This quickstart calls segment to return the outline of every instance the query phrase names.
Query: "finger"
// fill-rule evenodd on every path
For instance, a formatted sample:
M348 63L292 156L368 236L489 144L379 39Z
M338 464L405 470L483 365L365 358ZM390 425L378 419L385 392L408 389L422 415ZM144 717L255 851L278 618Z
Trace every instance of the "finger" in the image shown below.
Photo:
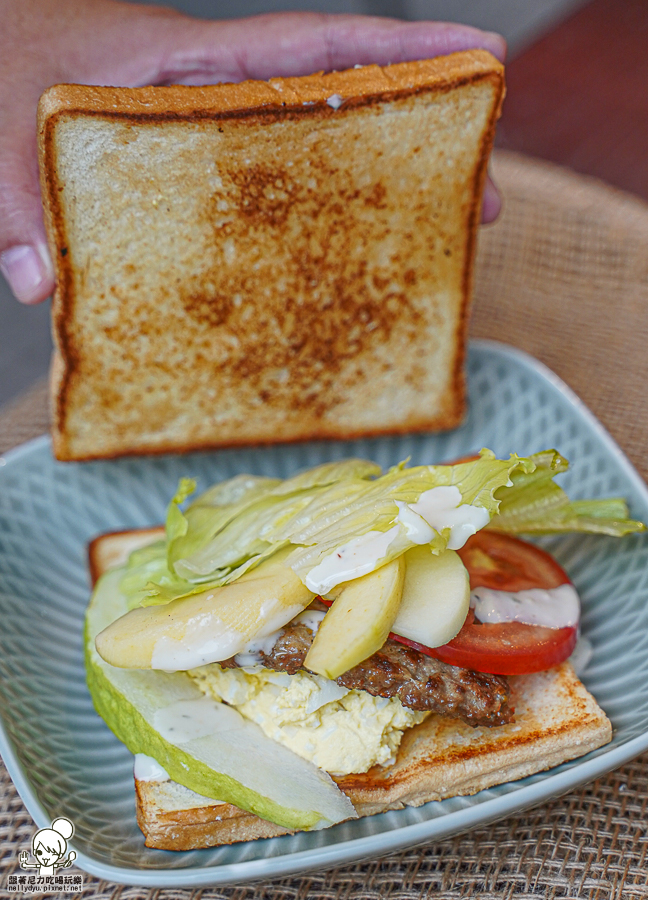
M191 84L307 74L317 70L342 69L369 63L384 64L431 57L474 48L487 49L503 62L506 54L506 42L501 35L458 24L438 22L406 22L374 17L301 13L263 15L229 22L197 23L193 21L174 22L174 46L167 59L161 61L157 77L158 82ZM489 177L486 184L482 208L482 222L492 222L497 218L501 206L500 195ZM188 29L183 39L182 28Z
M47 243L42 218L42 209L39 190L33 125L21 128L16 122L13 132L0 137L0 269L17 299L26 304L37 303L49 297L54 288L54 274L47 247Z
M230 22L199 23L189 20L173 23L175 44L167 59L161 61L157 76L158 82L191 84L307 74L317 70L341 69L369 63L384 64L431 57L474 48L487 49L503 62L506 54L506 42L501 35L458 24L437 22L407 22L373 17L300 13L264 15ZM500 195L488 177L482 205L482 221L487 223L496 220L501 207ZM189 29L182 39L182 27Z
M482 223L487 224L493 222L498 217L501 210L502 203L500 194L496 186L489 175L488 177L485 186L482 204L482 210L481 219Z
M181 22L159 22L162 28L173 29L173 45L169 45L167 58L160 60L159 81L197 84L209 81L237 81L247 78L265 79L278 76L292 76L373 63L381 65L436 56L473 48L487 49L499 59L504 59L506 45L502 36L463 25L434 22L409 22L373 17L303 13L285 13L258 16L243 20L215 22L201 22L185 19Z

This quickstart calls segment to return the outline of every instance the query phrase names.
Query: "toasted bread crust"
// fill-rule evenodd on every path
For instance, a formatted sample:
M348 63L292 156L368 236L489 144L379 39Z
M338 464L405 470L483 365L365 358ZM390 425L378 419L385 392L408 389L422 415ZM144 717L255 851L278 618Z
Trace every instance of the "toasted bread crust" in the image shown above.
M55 357L52 369L53 449L59 459L93 459L143 453L159 453L283 441L406 433L415 430L452 428L461 422L465 408L464 359L476 233L487 163L503 95L503 67L487 51L468 51L437 59L286 79L199 88L177 87L126 89L59 85L45 92L39 106L39 154L46 223L57 283L53 306ZM147 370L134 349L109 371L94 364L101 347L90 357L86 306L104 308L86 286L76 247L78 240L70 231L71 214L59 133L72 123L114 122L116 128L146 129L148 134L182 122L204 127L260 129L306 123L310 132L351 114L362 115L385 104L405 104L480 86L487 88L490 106L480 129L479 144L468 174L470 200L461 213L461 240L453 248L459 263L460 299L447 305L454 324L446 326L438 363L439 380L433 400L417 374L424 362L402 367L408 341L414 346L418 327L423 354L427 333L417 321L420 314L407 297L410 272L399 262L401 287L388 288L395 275L387 275L379 289L380 272L359 273L357 260L347 267L346 283L333 273L329 289L343 303L326 327L326 313L319 310L319 317L331 336L331 349L313 361L306 331L286 324L281 290L271 287L269 305L276 320L262 341L263 353L239 331L224 336L215 298L198 282L187 287L182 302L191 319L186 339L193 355L193 370L177 377L195 379L192 396L200 398L193 423L166 424L158 409L170 409L168 387L155 386L160 398L156 410L108 392L121 369L128 384L145 382ZM213 369L216 387L224 394L237 394L231 420L208 427L204 423L209 388L206 372ZM369 392L390 366L387 354L390 340L400 361L389 374L395 392L400 378L409 402L401 413L398 399L384 400L378 386L375 397ZM250 363L219 374L216 362L228 351L208 349L223 339L243 341L242 357ZM137 290L126 290L117 272L110 285L115 297L128 293L128 304L136 303ZM288 367L289 389L265 382ZM347 337L364 328L378 310L374 336ZM121 339L123 348L135 347L131 338L108 336L110 346ZM372 277L375 298L366 302L361 295ZM375 241L375 227L361 239L371 242ZM380 204L379 194L365 198L367 203ZM286 340L288 350L280 355L275 348ZM159 355L168 355L168 343L161 343ZM312 409L305 403L314 384ZM344 100L340 106L326 102L336 97ZM371 416L363 414L367 406L376 407ZM271 278L282 278L280 264ZM241 194L258 189L252 182ZM169 316L177 318L176 300ZM434 273L430 285L441 284ZM313 318L311 335L319 323ZM412 316L409 333L404 325ZM319 370L326 374L320 386Z
M375 766L366 773L334 778L362 816L462 795L469 795L504 782L517 780L580 756L610 741L612 733L611 723L566 662L546 672L510 677L517 721L499 728L474 728L462 722L433 715L405 733L395 761L390 767ZM187 850L292 833L228 803L217 803L172 782L136 781L137 819L148 846L161 849ZM94 581L109 566L123 565L132 550L162 536L163 528L116 532L98 537L89 545L90 566Z
M281 826L262 819L231 804L208 802L206 798L200 798L199 802L205 805L194 805L198 796L189 791L185 794L188 804L185 808L178 808L178 786L171 782L147 782L135 780L137 823L145 837L145 845L156 849L177 850L198 849L294 833Z
M370 104L427 91L448 91L458 86L494 76L503 90L503 65L486 50L475 49L430 59L398 63L384 67L369 65L337 72L319 72L309 76L274 78L266 82L250 80L236 84L225 83L200 87L179 85L159 87L126 88L60 84L47 89L40 99L38 113L39 135L45 125L49 131L59 114L95 114L105 117L129 118L133 121L167 121L187 119L263 116L282 116L286 113L303 116L330 116L334 111L326 102L332 95L339 94L348 108ZM303 104L314 104L305 110ZM500 111L495 108L494 119Z

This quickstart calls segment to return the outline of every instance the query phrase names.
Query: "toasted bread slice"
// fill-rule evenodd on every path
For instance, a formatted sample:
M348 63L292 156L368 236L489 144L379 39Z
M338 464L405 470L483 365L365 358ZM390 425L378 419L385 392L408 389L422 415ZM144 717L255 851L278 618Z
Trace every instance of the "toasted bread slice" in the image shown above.
M394 765L373 768L367 773L334 778L342 790L349 796L360 815L369 815L460 795L470 795L494 785L522 778L582 755L610 741L612 734L610 721L574 673L568 662L545 672L509 678L516 715L515 723L495 728L477 727L434 715L405 733ZM227 803L218 803L170 781L136 781L137 817L148 846L163 849L186 850L290 833L285 829ZM109 566L122 565L132 550L162 536L162 528L102 535L90 544L90 565L95 579Z
M125 89L59 85L44 93L39 108L40 166L47 227L57 283L53 307L55 354L52 370L54 452L59 459L86 459L264 442L346 437L456 427L464 413L464 355L475 245L486 168L504 90L502 65L486 51L474 50L425 61L234 85Z
M292 833L284 827L262 819L229 803L220 803L200 795L172 781L142 781L135 778L137 822L145 838L146 846L158 849L177 850L198 849Z

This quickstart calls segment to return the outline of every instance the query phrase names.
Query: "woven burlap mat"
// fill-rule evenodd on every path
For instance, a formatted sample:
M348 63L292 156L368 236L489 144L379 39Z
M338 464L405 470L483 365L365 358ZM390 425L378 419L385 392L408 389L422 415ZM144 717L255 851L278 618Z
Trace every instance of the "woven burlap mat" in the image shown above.
M494 172L504 196L505 210L497 224L481 230L472 335L499 339L524 349L547 364L567 382L602 421L644 476L648 478L648 404L644 399L648 370L648 206L639 201L596 182L547 164L500 152L494 159ZM629 900L648 897L648 754L604 778L548 805L465 835L376 860L315 874L227 888L159 891L113 885L86 876L82 897L97 900L230 898L234 900L315 900L353 900L481 897L491 900L519 898L586 898L590 900ZM0 773L0 897L6 874L16 872L18 852L28 848L34 827L3 767ZM41 383L0 414L0 453L44 431L47 424L46 386Z

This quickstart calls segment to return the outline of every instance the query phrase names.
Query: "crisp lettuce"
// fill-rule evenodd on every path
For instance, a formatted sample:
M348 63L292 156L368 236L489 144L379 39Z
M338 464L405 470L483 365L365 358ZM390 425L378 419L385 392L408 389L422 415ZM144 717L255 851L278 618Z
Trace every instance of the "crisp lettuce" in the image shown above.
M428 489L452 485L460 491L461 503L487 509L490 529L514 533L550 533L578 531L619 535L645 530L642 523L630 521L624 500L570 501L553 477L567 470L567 461L553 449L524 458L513 455L507 460L498 460L490 450L482 450L478 458L457 464L408 467L403 462L381 475L378 465L360 459L322 465L285 480L242 475L213 486L182 511L180 507L196 488L192 479L182 479L169 506L166 525L167 541L133 555L121 585L131 606L160 603L229 583L288 545L295 546L287 561L303 578L328 555L366 533L396 531L386 556L375 562L379 566L414 546L405 527L398 527L399 504L415 504ZM445 551L450 535L450 528L435 531L429 546L434 554Z
M195 588L184 579L180 578L169 570L167 558L167 542L162 539L131 553L120 583L120 590L127 599L129 609L144 606L163 604L174 598L203 590L202 586Z
M221 484L215 485L188 507L184 514L179 509L176 498L182 494L179 490L168 509L166 525L168 547L167 554L169 570L183 577L183 573L177 572L176 564L185 559L190 559L205 548L216 534L228 526L231 521L268 494L271 489L282 482L278 479L260 478L252 476L238 476ZM178 516L182 516L183 524L179 522Z
M255 544L247 542L246 536L255 530L248 524L258 519L260 523L280 523L284 517L305 506L316 493L328 485L355 479L367 479L380 474L380 467L372 462L356 459L320 465L284 480L246 475L241 475L215 485L190 504L183 517L184 523L180 524L178 515L182 516L178 505L188 496L187 489L195 490L195 482L183 478L167 513L168 564L171 571L192 581L208 578L218 570L231 570L232 566L243 557L263 554L268 542L258 537Z
M498 513L486 527L499 532L534 534L552 534L570 532L583 532L604 534L618 537L645 530L644 524L628 518L629 511L626 502L620 498L610 498L595 500L570 501L563 489L553 481L555 475L568 470L568 461L555 451L549 450L529 457L535 467L530 474L519 469L511 474L512 485L495 493L500 502Z

